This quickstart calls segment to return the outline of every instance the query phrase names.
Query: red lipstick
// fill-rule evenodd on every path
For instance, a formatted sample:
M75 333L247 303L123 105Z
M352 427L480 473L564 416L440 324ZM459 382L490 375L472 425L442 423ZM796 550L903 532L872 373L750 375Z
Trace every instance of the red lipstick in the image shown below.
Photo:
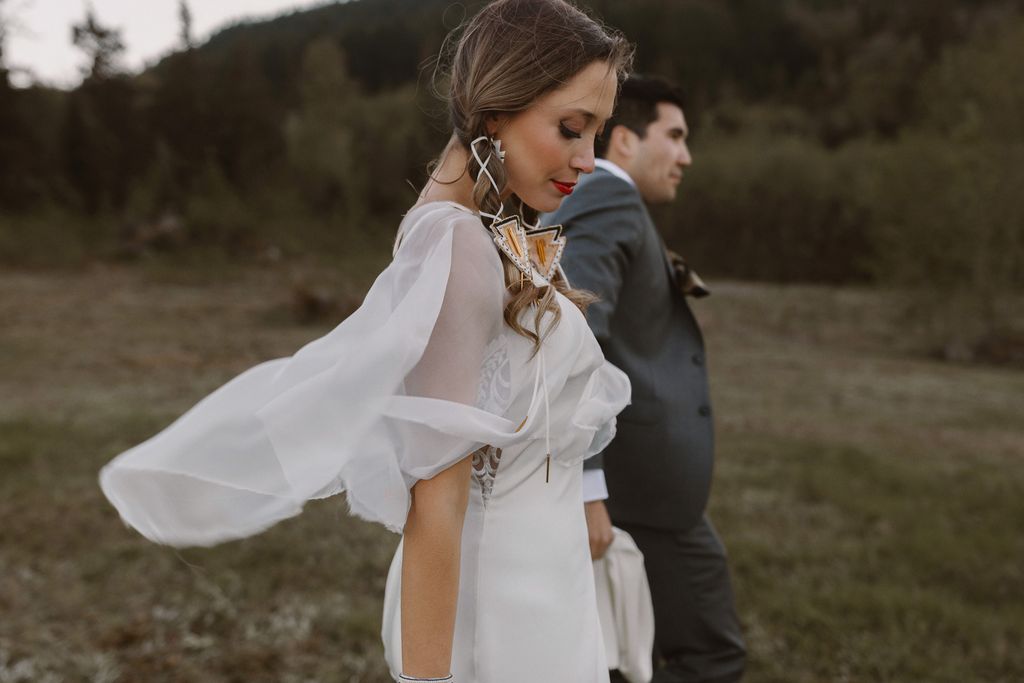
M556 181L551 181L554 185L559 191L565 195L569 195L572 193L576 183L567 183Z

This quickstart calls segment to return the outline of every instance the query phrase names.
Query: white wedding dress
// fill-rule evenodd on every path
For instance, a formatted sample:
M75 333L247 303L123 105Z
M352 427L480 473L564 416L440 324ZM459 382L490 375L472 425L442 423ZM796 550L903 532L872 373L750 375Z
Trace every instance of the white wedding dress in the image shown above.
M306 501L345 491L351 512L400 532L408 512L410 486L473 453L472 493L463 532L460 583L452 666L457 683L605 683L608 679L582 500L582 459L601 450L614 435L615 416L629 401L627 376L606 362L579 309L559 294L560 322L552 329L550 313L540 322L541 349L505 324L502 314L507 298L499 253L477 216L451 201L414 206L401 223L394 260L378 277L359 310L331 332L291 356L257 365L214 392L164 431L114 459L100 474L101 486L125 522L153 541L177 546L208 545L251 535L299 512ZM402 548L400 544L386 584L383 630L386 658L394 676L401 672L400 585ZM535 309L529 308L520 321L533 330Z

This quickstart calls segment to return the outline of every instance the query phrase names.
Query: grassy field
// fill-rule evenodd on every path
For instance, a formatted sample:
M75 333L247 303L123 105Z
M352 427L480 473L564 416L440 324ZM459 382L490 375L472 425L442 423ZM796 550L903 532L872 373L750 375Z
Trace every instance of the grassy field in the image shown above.
M260 360L287 354L328 327L295 324L289 308L295 274L279 269L233 271L212 279L166 269L97 268L81 273L24 272L0 274L0 681L387 682L378 633L385 570L398 537L348 517L340 500L322 502L259 537L209 550L179 552L147 543L123 527L96 487L96 470L114 454L150 435L226 379ZM1014 682L1024 678L1024 372L936 363L913 354L898 297L862 290L726 284L696 307L707 332L719 437L718 470L711 512L730 550L740 609L751 651L748 681L758 683L857 681ZM323 270L303 273L306 281L343 291L346 279Z

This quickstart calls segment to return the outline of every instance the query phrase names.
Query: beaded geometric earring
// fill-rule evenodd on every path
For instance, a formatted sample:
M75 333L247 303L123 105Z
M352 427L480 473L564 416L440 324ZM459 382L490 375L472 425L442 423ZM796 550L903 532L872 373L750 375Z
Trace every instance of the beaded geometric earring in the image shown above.
M480 215L493 219L488 229L497 246L521 272L524 277L530 279L536 287L548 286L559 267L559 262L566 242L561 225L545 227L524 227L525 220L519 215L504 216L504 203L501 201L497 214L491 214L481 211ZM505 151L501 149L501 141L488 136L480 136L472 141L469 149L497 194L499 189L487 166L493 155L497 155L499 161L504 162ZM481 141L489 141L492 151L485 159L481 159L476 149L476 144Z

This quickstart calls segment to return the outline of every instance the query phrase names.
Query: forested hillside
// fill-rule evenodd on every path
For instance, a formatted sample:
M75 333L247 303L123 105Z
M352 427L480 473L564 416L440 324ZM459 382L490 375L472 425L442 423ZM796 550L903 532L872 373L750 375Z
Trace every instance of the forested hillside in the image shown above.
M671 243L710 275L783 281L921 283L997 313L1001 293L1024 283L1024 87L1024 2L1000 0L789 0L593 0L582 4L636 42L638 70L674 77L685 89L696 163L683 183L680 201L658 215ZM446 34L482 3L445 0L357 0L223 29L203 45L194 46L187 11L182 13L181 49L141 75L116 68L121 42L117 29L84 15L75 40L92 66L72 92L12 87L0 69L0 263L64 264L165 249L211 248L241 259L269 249L291 254L312 250L338 260L383 243L419 185L447 135L443 104L432 92L433 61Z

